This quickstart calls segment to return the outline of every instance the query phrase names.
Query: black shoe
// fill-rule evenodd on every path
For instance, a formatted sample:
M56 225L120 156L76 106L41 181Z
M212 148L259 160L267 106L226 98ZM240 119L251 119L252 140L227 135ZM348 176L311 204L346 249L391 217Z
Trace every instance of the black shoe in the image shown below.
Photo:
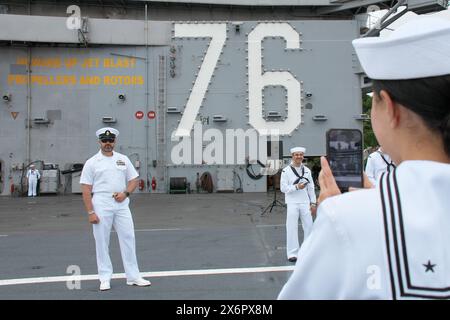
M288 258L288 261L291 262L296 262L297 260L297 258L296 257L295 257Z

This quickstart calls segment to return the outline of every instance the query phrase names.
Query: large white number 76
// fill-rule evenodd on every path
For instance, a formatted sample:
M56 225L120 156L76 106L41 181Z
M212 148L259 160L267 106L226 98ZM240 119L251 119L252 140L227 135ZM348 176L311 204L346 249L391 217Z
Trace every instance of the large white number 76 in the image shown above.
M211 37L211 41L196 79L178 127L174 136L182 137L183 136L189 136L200 107L205 95L208 85L213 73L226 39L226 23L215 23L213 24L175 24L174 29L174 37Z
M261 42L266 37L283 36L286 40L288 49L300 49L300 43L299 34L287 23L268 23L264 24L260 24L248 35L248 71L249 99L249 123L262 135L266 135L278 131L280 135L285 134L290 134L301 122L301 98L300 100L301 88L300 83L287 71L268 72L262 73L262 63ZM270 122L266 121L262 115L262 91L264 87L269 85L282 86L286 88L287 92L287 100L288 108L287 117L284 121Z

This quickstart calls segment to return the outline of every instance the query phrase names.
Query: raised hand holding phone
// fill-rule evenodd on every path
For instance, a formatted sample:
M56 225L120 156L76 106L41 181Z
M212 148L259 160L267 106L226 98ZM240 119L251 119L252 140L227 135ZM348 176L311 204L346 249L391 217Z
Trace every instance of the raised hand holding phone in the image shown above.
M319 205L323 200L329 197L341 194L341 192L337 184L330 167L326 158L322 156L320 160L321 164L321 170L318 177L319 181L320 189L320 194L318 200Z

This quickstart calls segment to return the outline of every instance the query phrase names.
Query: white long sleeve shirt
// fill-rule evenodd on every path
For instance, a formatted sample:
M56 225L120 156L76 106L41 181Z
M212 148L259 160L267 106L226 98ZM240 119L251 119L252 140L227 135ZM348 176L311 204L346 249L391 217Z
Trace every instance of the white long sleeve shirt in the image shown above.
M382 173L389 171L387 170L391 170L396 167L392 162L391 158L386 154L377 151L370 154L368 158L366 163L365 172L367 176L374 186L376 185Z
M304 178L298 181L302 183L309 181L309 182L305 188L297 190L294 183L298 178L292 170L290 166L285 167L282 171L281 175L280 184L280 189L285 195L285 203L305 203L309 204L312 203L316 203L316 197L314 187L314 182L311 174L311 170L302 164L300 167L294 167L301 178L302 174L302 169L304 169ZM303 179L305 178L309 180Z
M27 175L26 175L29 180L36 180L40 179L40 175L39 171L35 169L36 170L33 170L29 169L27 173Z

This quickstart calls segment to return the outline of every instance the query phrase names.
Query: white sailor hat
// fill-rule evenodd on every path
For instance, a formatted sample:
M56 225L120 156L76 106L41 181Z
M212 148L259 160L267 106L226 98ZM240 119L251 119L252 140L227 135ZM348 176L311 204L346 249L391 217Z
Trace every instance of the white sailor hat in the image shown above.
M438 76L450 74L450 21L446 18L419 16L405 23L392 32L388 37L374 37L355 39L352 43L355 49L361 64L367 76L373 79L386 80L414 79Z
M291 154L295 153L296 152L300 152L305 153L306 151L307 150L303 147L295 147L290 149Z
M109 127L104 127L106 128L102 128L96 131L96 135L99 139L106 138L114 138L118 136L119 135L119 131L117 129Z

